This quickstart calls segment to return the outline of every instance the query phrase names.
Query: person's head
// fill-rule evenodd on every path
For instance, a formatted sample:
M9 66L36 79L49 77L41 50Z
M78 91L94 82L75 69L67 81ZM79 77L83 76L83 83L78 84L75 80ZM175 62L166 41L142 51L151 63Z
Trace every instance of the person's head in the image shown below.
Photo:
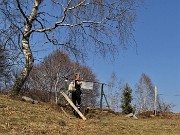
M78 73L75 74L75 79L78 80L80 79L80 74Z

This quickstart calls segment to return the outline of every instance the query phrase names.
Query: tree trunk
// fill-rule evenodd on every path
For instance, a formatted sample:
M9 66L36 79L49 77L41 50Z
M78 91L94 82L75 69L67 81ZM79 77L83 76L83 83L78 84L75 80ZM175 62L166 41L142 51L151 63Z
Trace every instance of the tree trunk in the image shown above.
M33 66L34 60L30 47L29 42L29 38L28 40L23 38L22 41L23 54L24 54L26 62L25 66L22 71L19 77L17 78L15 83L13 87L13 93L17 95L18 95L26 80L29 75L31 70Z
M30 39L32 25L34 21L36 18L37 13L39 5L40 5L41 1L42 0L35 0L33 8L31 13L29 17L30 18L26 18L26 23L25 28L23 33L22 42L22 49L25 59L26 64L19 77L17 78L12 90L15 95L18 95L26 80L29 75L34 63L34 60L31 49L30 50L29 37ZM20 2L17 0L17 4L18 3ZM23 11L20 12L23 14ZM19 8L21 8L20 6Z

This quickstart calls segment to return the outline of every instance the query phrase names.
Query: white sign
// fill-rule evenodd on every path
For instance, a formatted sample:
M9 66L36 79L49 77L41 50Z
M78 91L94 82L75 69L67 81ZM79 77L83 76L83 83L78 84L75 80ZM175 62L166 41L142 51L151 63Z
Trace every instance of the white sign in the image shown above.
M93 82L84 82L83 80L81 87L83 89L87 89L92 90L93 88Z

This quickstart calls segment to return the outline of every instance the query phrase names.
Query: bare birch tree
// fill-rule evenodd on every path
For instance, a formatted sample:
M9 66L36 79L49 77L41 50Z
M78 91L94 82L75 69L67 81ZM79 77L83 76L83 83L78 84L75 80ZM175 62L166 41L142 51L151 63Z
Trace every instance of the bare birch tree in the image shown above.
M152 111L154 110L153 106L154 98L154 87L152 82L149 76L144 73L143 72L139 81L139 84L137 86L137 91L136 89L138 104L137 102L138 106L137 104L138 108L137 109L140 113L143 112L148 111Z
M117 81L117 77L115 73L116 72L112 72L110 80L108 84L108 89L109 87L108 93L110 104L111 109L113 110L115 108L115 104L116 98L114 95L116 94L114 92L113 94L113 89L114 89L116 81Z
M34 49L33 44L36 48L40 44L49 45L49 43L58 46L59 49L65 50L74 54L78 57L86 57L87 52L93 52L100 55L105 56L108 54L116 54L120 48L125 48L128 43L132 41L133 35L133 25L135 21L137 2L136 0L66 0L51 0L47 1L43 0L1 0L0 5L0 10L2 17L0 21L1 31L1 36L7 37L9 38L3 38L4 43L8 45L14 46L22 52L22 55L25 59L24 63L25 63L24 67L20 75L17 79L13 87L14 94L18 94L26 80L29 75L34 63L33 50Z

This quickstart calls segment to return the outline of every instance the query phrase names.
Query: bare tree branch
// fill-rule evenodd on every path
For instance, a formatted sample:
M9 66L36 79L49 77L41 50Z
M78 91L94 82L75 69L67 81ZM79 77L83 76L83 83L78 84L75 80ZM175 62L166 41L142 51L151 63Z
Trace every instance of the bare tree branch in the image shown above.
M19 0L16 0L18 7L21 13L26 20L27 23L29 23L29 21L27 17L23 11L20 5L20 4Z

